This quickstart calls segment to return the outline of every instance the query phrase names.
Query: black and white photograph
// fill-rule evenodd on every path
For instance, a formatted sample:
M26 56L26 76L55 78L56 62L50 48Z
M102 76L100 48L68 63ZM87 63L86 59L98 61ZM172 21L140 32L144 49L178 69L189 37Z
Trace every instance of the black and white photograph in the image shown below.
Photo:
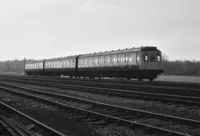
M0 5L0 126L0 136L200 136L200 0L1 0Z

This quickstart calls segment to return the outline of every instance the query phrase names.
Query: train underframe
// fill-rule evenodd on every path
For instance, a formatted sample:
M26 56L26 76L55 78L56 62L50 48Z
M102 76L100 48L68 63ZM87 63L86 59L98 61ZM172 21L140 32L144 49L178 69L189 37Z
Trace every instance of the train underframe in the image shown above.
M153 81L156 77L162 73L163 73L163 70L156 70L158 69L152 70L143 70L139 69L117 68L112 69L108 68L79 68L78 70L72 69L50 69L43 71L26 71L27 75L44 76L67 76L79 78L81 77L86 78L86 77L93 78L98 77L99 79L103 77L120 78L126 78L129 80L132 78L142 81L142 79L148 79L151 81Z

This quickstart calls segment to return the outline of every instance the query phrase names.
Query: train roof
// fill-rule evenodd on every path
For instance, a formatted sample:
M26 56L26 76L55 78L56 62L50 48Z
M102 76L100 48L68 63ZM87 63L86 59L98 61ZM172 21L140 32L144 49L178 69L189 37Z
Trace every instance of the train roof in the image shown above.
M85 54L80 55L80 57L82 57L95 56L102 55L115 54L122 53L126 53L138 51L160 51L156 48L158 47L152 46L145 46L147 47L140 46L142 47L133 48L135 47L131 48L121 49L109 51L95 53Z
M41 63L44 61L54 61L68 59L76 59L77 56L84 57L93 56L104 55L113 54L122 53L126 53L138 51L161 51L156 48L158 47L152 46L144 46L146 47L140 46L142 47L133 48L135 47L131 48L121 49L109 51L100 52L87 54L83 54L70 56L65 57L55 58L48 59L36 61L27 62L26 64L30 64Z
M26 64L30 64L43 63L43 60L33 60L29 61L30 60L26 61Z
M79 55L72 55L74 56L61 57L57 58L45 59L45 61L54 61L68 59L77 59L75 58Z

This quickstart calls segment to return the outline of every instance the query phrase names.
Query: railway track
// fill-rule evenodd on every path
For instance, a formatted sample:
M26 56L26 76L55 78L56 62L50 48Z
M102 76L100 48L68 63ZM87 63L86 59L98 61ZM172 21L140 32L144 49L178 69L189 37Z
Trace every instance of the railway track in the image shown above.
M12 77L7 76L3 77L0 77L1 80L9 81L10 80L22 80L35 81L47 83L54 83L72 85L84 86L88 87L93 86L91 87L110 89L136 91L150 93L148 92L155 93L159 93L171 95L170 94L176 95L187 96L192 96L196 97L199 96L200 98L200 84L194 84L196 85L192 87L188 86L190 87L172 87L168 85L169 86L159 86L152 84L153 85L145 84L127 84L113 83L107 82L109 83L104 82L100 82L92 81L94 80L87 82L89 81L79 80L65 80L67 79L61 80L56 79L40 78L24 77L10 76Z
M200 97L192 96L186 96L168 94L156 93L149 92L133 91L128 90L114 89L97 87L93 87L77 85L71 85L56 83L52 83L41 81L43 82L35 81L30 81L18 79L6 79L4 80L9 81L21 83L26 83L36 85L40 85L44 86L55 87L59 88L66 89L76 90L84 92L89 92L101 94L105 94L111 96L117 96L129 98L133 98L147 100L159 101L160 102L178 104L182 104L192 106L199 106L200 104ZM0 84L2 84L1 81Z
M144 81L130 80L114 79L101 79L103 80L95 79L89 79L75 78L59 77L41 77L27 76L23 76L1 75L1 77L14 78L21 78L34 79L51 80L56 80L73 81L89 82L98 83L112 83L117 84L134 85L146 85L163 86L179 87L186 88L191 88L189 89L196 88L200 88L200 84L199 83L195 83L179 82L162 81L153 81L155 82Z
M16 121L10 119L4 116L0 116L0 122L1 126L5 129L4 130L1 135L7 136L11 135L9 136L37 136L36 134L28 129L27 128Z
M48 136L65 136L65 135L51 128L40 122L21 112L6 104L2 102L0 102L0 108L3 108L5 112L6 111L9 111L9 114L14 114L12 117L16 115L18 115L22 118L26 120L29 124L34 124L34 125L37 130L36 130L33 131L27 128L27 127L15 120L5 116L6 115L0 115L0 126L3 126L0 128L2 128L0 132L2 133L0 135L7 136ZM38 132L39 131L41 133L36 133L36 131Z
M119 106L102 103L87 100L59 94L40 91L39 90L12 86L12 87L5 86L1 86L1 89L14 94L24 96L35 100L42 101L46 103L57 106L61 108L74 111L80 114L80 118L85 119L85 120L94 124L99 124L96 122L102 121L103 119L103 124L106 124L112 122L123 125L129 125L130 127L139 128L145 129L146 131L164 135L165 134L170 135L185 136L189 134L179 132L170 128L166 128L162 126L161 127L150 125L146 125L149 123L143 120L153 119L160 120L162 121L160 122L173 122L172 124L178 125L179 123L182 124L189 125L190 129L195 129L199 127L200 123L199 121L195 120L166 115L162 114L154 113L146 111L127 108ZM64 105L61 101L62 98L62 101L71 101L79 103L83 103L91 105L92 108L87 109L79 108L65 104Z

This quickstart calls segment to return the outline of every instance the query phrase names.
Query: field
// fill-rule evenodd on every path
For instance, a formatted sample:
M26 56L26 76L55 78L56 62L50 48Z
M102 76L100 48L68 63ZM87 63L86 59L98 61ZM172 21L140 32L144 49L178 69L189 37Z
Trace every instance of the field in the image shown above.
M182 82L187 82L196 83L200 83L200 76L176 76L170 75L172 76L167 75L163 75L159 77L155 80L158 81L167 81Z

